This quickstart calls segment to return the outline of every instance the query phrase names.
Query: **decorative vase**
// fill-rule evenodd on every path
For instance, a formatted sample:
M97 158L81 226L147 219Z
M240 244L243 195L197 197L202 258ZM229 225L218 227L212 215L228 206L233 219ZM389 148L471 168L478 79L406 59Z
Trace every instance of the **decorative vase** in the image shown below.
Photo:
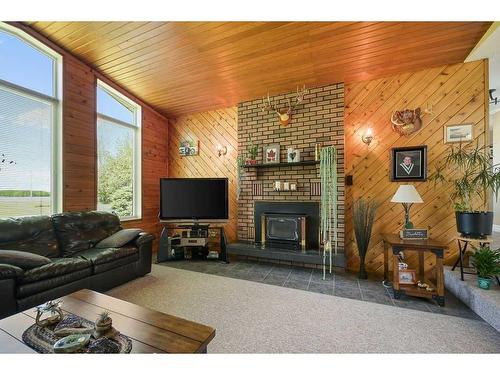
M364 259L360 259L360 264L358 276L359 279L367 279L368 277L365 267L365 259L363 258Z
M488 290L490 289L491 283L492 282L490 278L486 278L480 277L478 275L478 285L481 289Z
M112 328L112 319L110 318L105 319L107 320L96 322L95 327L96 331L102 333L100 332L104 332Z

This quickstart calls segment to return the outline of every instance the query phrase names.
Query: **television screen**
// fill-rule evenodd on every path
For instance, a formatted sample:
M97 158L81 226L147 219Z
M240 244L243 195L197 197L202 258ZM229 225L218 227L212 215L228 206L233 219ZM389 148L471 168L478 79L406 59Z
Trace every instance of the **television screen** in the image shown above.
M228 219L228 178L162 178L160 181L160 220L221 220Z

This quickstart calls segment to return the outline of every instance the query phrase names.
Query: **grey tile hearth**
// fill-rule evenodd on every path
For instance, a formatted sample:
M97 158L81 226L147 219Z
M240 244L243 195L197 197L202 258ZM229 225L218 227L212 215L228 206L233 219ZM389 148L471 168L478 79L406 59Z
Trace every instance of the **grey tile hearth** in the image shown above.
M379 280L358 280L356 276L337 269L331 274L327 273L324 281L321 270L255 261L245 260L239 260L227 264L215 261L178 261L162 263L163 266L252 281L295 289L353 299L417 310L443 314L478 320L483 320L452 294L447 291L446 296L446 307L441 307L429 300L403 296L400 300L393 300L392 288L385 288Z

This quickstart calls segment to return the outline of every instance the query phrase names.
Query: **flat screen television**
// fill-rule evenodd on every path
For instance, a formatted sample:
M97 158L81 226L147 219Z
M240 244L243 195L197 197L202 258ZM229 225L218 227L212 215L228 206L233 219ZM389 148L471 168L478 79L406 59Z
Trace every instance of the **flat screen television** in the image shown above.
M228 219L228 178L162 178L160 181L160 220L169 221L216 221Z

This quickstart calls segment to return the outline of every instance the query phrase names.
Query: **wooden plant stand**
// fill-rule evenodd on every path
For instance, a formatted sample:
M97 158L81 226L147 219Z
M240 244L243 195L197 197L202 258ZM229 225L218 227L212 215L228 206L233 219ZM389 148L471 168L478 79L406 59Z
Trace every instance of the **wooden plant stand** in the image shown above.
M384 279L388 280L388 270L389 246L392 250L393 258L393 275L392 280L393 284L394 298L398 299L404 294L412 296L427 298L435 300L441 306L445 305L444 287L443 256L447 246L431 239L423 240L402 240L398 235L392 234L382 234L384 245ZM417 251L419 263L418 270L418 278L434 289L434 291L428 291L415 285L399 284L399 262L398 257L399 253L406 251ZM425 277L425 273L424 256L426 252L432 252L436 257L436 279L434 283Z

